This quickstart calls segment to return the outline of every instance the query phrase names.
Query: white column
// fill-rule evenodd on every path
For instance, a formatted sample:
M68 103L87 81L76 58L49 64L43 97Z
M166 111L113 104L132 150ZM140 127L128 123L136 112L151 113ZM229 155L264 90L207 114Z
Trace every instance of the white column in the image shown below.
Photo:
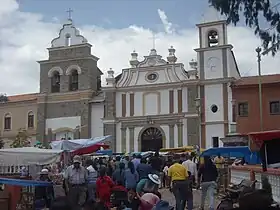
M176 124L174 127L174 148L177 148L178 146L178 127Z
M187 118L185 119L183 119L183 145L186 146L188 145L188 138L187 123Z
M130 93L126 93L126 117L129 117L130 115Z
M184 112L188 112L188 91L187 87L184 87L182 90L182 111Z
M121 145L121 125L122 124L118 123L116 125L116 150L117 152L121 152L121 148L122 150Z
M174 89L174 113L178 113L178 94L177 89Z
M134 151L137 152L141 152L137 150L139 150L138 145L138 141L140 140L139 137L139 132L141 131L142 127L135 127L134 134Z
M170 148L169 133L169 126L167 125L162 125L161 127L163 130L165 134L165 148Z
M126 152L131 152L129 151L130 145L129 133L129 129L127 126L126 131Z

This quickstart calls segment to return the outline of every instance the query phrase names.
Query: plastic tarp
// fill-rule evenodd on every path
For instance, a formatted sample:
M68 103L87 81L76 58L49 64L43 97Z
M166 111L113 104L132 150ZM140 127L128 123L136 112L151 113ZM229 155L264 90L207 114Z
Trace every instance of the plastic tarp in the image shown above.
M53 150L54 149L64 150L71 151L77 150L79 149L89 147L96 144L102 144L100 143L111 141L112 137L111 135L107 135L109 136L105 136L88 139L84 139L68 140L64 140L54 141L50 144Z
M242 158L244 157L246 162L249 164L258 164L260 163L260 159L258 154L255 152L251 152L248 146L238 146L234 147L224 147L212 148L208 149L201 153L200 157L209 156L216 156L219 154L224 157L229 157Z
M26 187L30 186L37 187L37 186L44 187L51 186L54 184L51 182L42 181L30 180L18 179L4 178L0 178L0 184L12 185L19 186L26 186Z
M5 166L12 165L45 165L60 161L61 155L63 151L61 150L41 149L33 147L24 147L22 148L18 148L0 149L0 164Z

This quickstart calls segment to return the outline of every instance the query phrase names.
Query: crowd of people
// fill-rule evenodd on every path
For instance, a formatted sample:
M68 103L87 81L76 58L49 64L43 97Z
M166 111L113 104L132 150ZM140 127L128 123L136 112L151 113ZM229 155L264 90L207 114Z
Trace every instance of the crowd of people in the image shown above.
M74 157L72 163L64 172L64 188L69 206L72 210L87 209L109 209L114 208L119 209L162 210L169 209L184 210L187 204L188 210L193 210L193 188L201 188L202 192L201 201L201 209L204 209L204 205L207 193L209 197L210 210L214 209L214 198L215 190L217 186L216 181L218 177L217 168L209 156L204 158L204 164L198 167L195 154L191 154L175 155L167 159L160 157L157 151L153 156L148 159L137 155L111 158L107 159L88 159L84 160L79 156ZM55 206L59 204L61 210L64 210L61 206L62 198L57 201L53 201L53 189L49 188L43 191L37 188L37 198L43 198L47 206L54 210ZM176 203L175 207L170 206L168 202L162 199L159 189L163 187L169 188L174 196ZM48 180L48 170L42 169L40 180Z

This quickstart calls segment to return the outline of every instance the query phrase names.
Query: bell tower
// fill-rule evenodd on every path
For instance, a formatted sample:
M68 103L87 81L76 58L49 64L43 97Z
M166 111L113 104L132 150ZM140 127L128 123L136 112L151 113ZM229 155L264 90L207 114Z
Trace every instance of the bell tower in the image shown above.
M200 82L199 89L200 109L201 127L200 131L201 145L202 148L218 147L223 145L220 139L225 137L229 132L229 125L232 120L231 107L232 95L230 87L231 81L239 78L240 76L235 59L234 54L232 50L233 46L228 43L227 32L227 27L226 20L223 20L207 18L208 22L203 21L202 23L197 24L199 32L199 48L195 49L197 53L198 67L198 74ZM208 9L212 12L211 16L217 16L217 13L211 8Z
M212 22L197 24L197 26L199 29L199 34L200 40L199 46L200 44L200 48L216 47L219 46L226 45L228 44L227 39L227 31L226 20L219 20L221 21L216 21Z
M56 38L51 41L51 47L48 49L49 55L46 60L37 61L40 65L40 93L38 97L39 104L38 108L37 131L38 135L37 139L46 142L54 140L68 139L91 138L91 99L101 91L101 78L102 73L98 67L97 63L99 58L91 54L91 45L75 26L70 15L69 16L67 22L63 25Z

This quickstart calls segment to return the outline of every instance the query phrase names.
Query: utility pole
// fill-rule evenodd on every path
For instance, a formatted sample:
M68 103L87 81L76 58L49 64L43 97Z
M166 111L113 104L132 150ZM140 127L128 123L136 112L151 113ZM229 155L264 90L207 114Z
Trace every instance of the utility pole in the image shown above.
M259 97L259 104L260 120L260 131L263 131L263 111L262 94L262 88L261 71L261 48L259 47L257 48L256 49L257 54L258 70L258 81Z

